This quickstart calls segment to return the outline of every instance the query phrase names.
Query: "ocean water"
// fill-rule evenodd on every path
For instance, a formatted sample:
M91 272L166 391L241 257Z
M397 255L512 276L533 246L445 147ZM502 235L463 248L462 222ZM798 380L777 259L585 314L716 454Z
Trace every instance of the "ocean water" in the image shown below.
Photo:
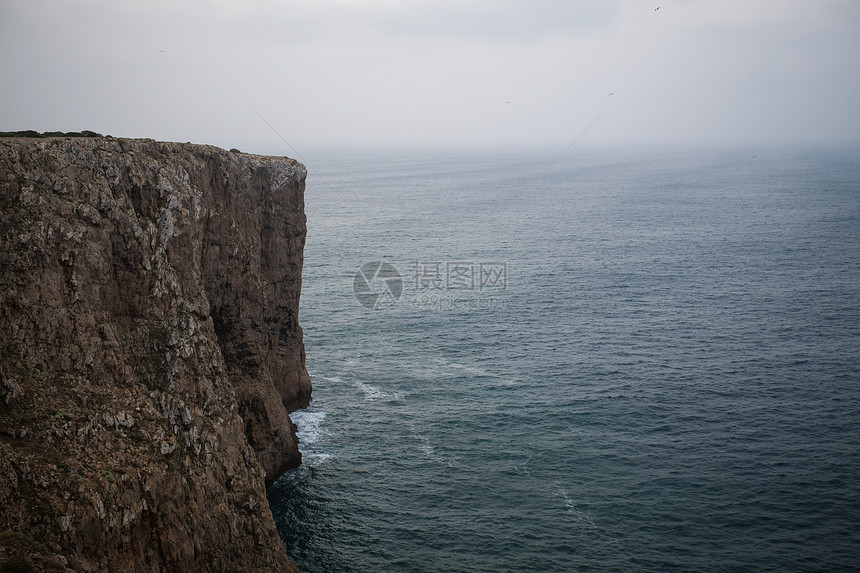
M540 154L351 156L312 162L306 195L308 227L301 314L315 399L308 409L295 413L305 464L280 478L268 494L283 541L304 572L684 571L834 571L860 568L860 150L691 151L679 152L587 150L580 147L559 158Z

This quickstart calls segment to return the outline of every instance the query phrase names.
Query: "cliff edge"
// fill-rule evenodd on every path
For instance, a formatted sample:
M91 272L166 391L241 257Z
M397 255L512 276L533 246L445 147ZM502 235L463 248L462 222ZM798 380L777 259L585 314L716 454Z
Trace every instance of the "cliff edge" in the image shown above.
M308 403L311 391L298 317L305 232L304 166L290 159L233 153L209 146L108 138L0 138L0 469L0 569L92 571L294 571L278 535L264 490L284 471L301 463L297 440L288 412Z

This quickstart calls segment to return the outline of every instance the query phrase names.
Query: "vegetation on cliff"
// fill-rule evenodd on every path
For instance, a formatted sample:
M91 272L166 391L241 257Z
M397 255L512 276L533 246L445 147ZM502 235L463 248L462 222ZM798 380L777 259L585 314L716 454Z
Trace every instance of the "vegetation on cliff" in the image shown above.
M44 138L55 137L77 138L81 137L90 138L97 138L106 137L101 134L91 131L86 130L79 132L61 132L57 131L51 132L42 132L42 133L32 130L24 130L22 131L0 132L0 137Z

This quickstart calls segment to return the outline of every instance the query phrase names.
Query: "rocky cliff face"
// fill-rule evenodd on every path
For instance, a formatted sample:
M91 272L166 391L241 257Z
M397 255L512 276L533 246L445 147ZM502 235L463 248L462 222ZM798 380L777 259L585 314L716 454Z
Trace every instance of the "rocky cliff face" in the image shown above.
M46 570L105 571L292 570L268 507L264 489L285 470L301 463L289 410L308 403L311 391L298 319L305 226L303 203L305 169L293 160L232 153L208 146L106 138L0 139L0 469L0 565Z

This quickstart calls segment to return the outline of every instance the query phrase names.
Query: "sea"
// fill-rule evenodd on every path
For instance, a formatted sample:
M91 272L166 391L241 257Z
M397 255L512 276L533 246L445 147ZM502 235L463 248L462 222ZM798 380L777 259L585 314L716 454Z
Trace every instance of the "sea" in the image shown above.
M308 223L300 316L314 391L310 407L292 414L301 442L304 464L280 477L268 494L283 543L304 572L860 571L860 147L616 149L574 146L565 153L351 153L310 160L305 200Z

